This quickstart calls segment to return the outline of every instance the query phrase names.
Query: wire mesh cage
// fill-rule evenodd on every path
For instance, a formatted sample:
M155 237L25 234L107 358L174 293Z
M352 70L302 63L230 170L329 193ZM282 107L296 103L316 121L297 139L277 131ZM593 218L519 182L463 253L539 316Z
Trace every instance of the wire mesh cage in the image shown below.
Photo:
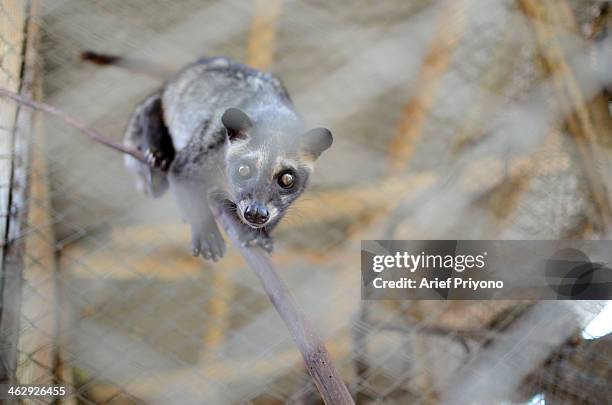
M299 303L322 336L356 403L609 403L612 395L612 307L605 301L415 301L364 301L360 295L360 240L373 239L610 239L612 226L612 126L609 93L612 52L607 30L612 20L605 2L581 0L476 0L355 3L293 0L156 1L0 0L0 84L7 89L41 99L119 141L135 105L162 86L160 79L117 67L98 67L78 59L83 50L106 52L175 71L203 56L224 55L281 76L305 121L332 128L335 145L317 161L312 183L275 233L276 248L272 258ZM158 200L139 193L119 154L94 143L63 122L0 97L0 223L3 232L2 305L0 324L3 371L16 364L16 382L32 384L68 385L70 394L56 400L69 403L319 403L319 396L284 325L238 251L231 248L221 262L212 263L190 256L190 234L169 194Z

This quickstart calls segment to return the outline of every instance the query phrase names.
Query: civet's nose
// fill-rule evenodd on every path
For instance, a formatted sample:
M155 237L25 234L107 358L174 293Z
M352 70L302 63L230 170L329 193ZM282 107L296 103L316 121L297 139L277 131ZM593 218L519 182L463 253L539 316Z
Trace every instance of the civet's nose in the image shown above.
M245 209L244 214L245 219L249 222L253 224L259 225L263 225L267 221L269 217L269 213L266 207L259 203L252 203Z

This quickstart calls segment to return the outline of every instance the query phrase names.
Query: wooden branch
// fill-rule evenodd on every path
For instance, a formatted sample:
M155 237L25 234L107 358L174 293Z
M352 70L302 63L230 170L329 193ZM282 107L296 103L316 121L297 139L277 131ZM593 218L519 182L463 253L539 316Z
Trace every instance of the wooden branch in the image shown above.
M276 272L268 256L262 249L253 247L244 247L239 241L239 232L230 213L224 210L216 210L216 216L222 223L234 245L238 247L246 261L259 278L270 300L286 325L301 353L307 369L326 404L355 404L347 388L336 369L322 340L314 331L308 320Z
M45 103L35 101L28 97L18 94L3 87L0 87L0 96L9 98L21 104L39 111L43 111L60 119L70 126L78 129L95 141L119 152L127 154L146 164L148 163L141 153L125 146L112 140L93 129L74 117L56 108Z
M326 404L355 404L347 388L336 369L322 340L314 331L308 320L291 295L289 291L277 274L267 254L259 248L241 246L238 236L239 232L229 212L217 209L216 217L223 225L235 246L239 247L244 258L260 280L269 298L289 330L301 353L307 368L312 377L317 388ZM103 135L85 125L75 118L47 104L35 101L30 98L16 94L0 87L0 94L8 97L26 106L48 113L60 118L67 124L77 128L97 142L146 162L139 152L115 143Z

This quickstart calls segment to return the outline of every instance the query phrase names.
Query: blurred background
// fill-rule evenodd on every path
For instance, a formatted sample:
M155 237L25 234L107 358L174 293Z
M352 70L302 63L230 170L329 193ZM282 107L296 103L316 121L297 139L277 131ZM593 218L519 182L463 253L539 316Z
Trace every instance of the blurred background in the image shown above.
M311 187L276 231L273 262L324 340L357 404L447 403L600 404L612 402L612 305L599 301L410 301L361 301L360 296L360 240L365 239L612 239L612 125L609 90L612 86L612 13L608 2L591 0L319 1L293 0L212 1L114 0L0 0L0 86L33 96L63 110L118 141L136 104L161 86L161 80L115 67L98 67L79 60L83 49L115 54L176 70L202 56L224 55L280 76L309 125L331 127L335 145L318 160ZM0 211L3 286L0 338L3 366L14 363L21 383L58 383L72 387L64 403L108 403L307 404L321 401L290 336L256 279L234 247L216 265L191 256L189 227L182 222L170 194L155 200L139 194L119 154L94 143L60 120L32 113L6 99L0 99Z

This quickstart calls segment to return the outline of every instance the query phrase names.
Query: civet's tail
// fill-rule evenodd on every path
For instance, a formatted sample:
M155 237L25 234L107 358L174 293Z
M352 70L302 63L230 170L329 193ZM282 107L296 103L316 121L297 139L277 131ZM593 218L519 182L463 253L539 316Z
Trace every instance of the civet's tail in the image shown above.
M139 59L122 57L121 56L99 53L89 50L85 50L80 53L81 60L86 61L101 66L117 66L136 73L151 76L163 80L168 79L174 72L169 68L153 64L147 61Z

